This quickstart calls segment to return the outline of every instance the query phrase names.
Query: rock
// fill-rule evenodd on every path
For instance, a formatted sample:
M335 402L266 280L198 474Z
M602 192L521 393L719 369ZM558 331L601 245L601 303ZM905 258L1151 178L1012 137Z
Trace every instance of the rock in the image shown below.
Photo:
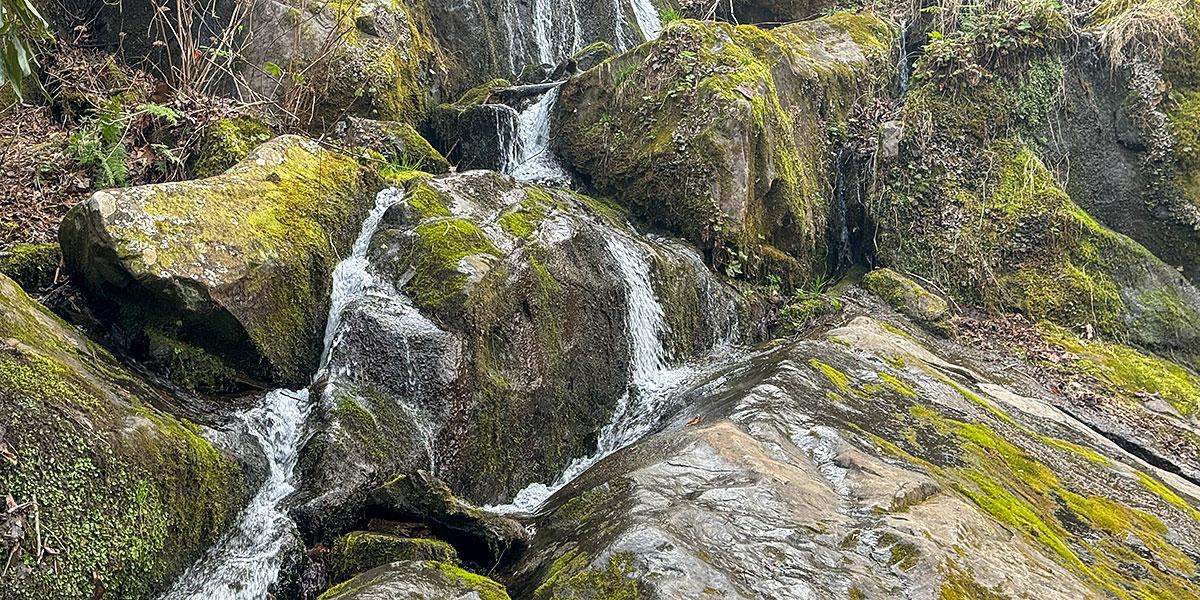
M1100 598L1143 591L1189 597L1197 592L1190 580L1200 515L1183 497L1195 498L1200 488L1141 461L1054 406L1064 400L1007 367L1000 386L988 370L969 378L937 365L963 361L950 344L921 348L911 336L859 315L823 340L804 340L766 349L725 373L719 385L668 421L666 429L611 455L564 488L534 518L535 537L508 582L516 597L593 598L599 593L642 598L874 598L985 597ZM886 349L916 347L901 357Z
M460 600L467 599L490 600L510 600L504 587L488 578L465 571L449 563L432 561L402 561L379 567L337 586L320 596L320 600L389 600L399 598L418 598L430 600Z
M101 191L67 214L59 233L66 266L77 283L95 300L108 306L114 317L145 332L186 344L211 356L210 362L251 378L294 384L304 383L317 363L328 305L330 274L340 256L344 256L372 202L372 182L353 159L320 148L312 141L285 135L259 147L238 165L218 176L202 180Z
M269 126L261 120L250 116L241 116L230 118L223 118L208 124L201 130L198 144L198 152L193 171L197 177L209 177L217 175L233 166L243 159L255 148L274 137Z
M589 178L598 194L609 195L647 220L687 238L713 254L713 261L729 271L766 279L771 274L794 286L824 271L831 255L829 227L836 221L829 192L834 180L826 138L828 126L845 118L861 94L870 94L872 76L892 68L894 32L887 23L866 13L841 13L772 30L718 23L675 21L654 41L615 58L565 83L554 112L555 150L575 169Z
M514 520L476 508L455 497L447 485L423 470L411 474L398 476L368 495L365 508L367 514L388 519L415 520L428 524L439 535L454 542L464 559L488 568L494 568L512 560L524 547L527 535L522 525Z
M1046 164L1056 165L1065 191L1083 208L1103 224L1134 239L1170 265L1180 266L1192 285L1200 284L1200 229L1200 212L1195 205L1200 193L1189 181L1196 181L1197 164L1184 131L1181 138L1172 128L1177 125L1186 132L1200 85L1188 81L1192 76L1175 75L1170 95L1151 90L1142 98L1130 66L1114 69L1100 57L1101 49L1091 44L1064 65L1062 104L1045 128L1059 133L1057 138L1047 131ZM1190 54L1191 49L1179 49L1178 55ZM1169 119L1162 119L1164 107Z
M61 260L61 252L57 243L47 244L21 244L0 252L0 273L12 279L29 293L45 289L53 285Z
M9 565L0 576L2 596L16 600L40 598L89 598L100 589L115 597L152 597L186 568L230 526L249 495L241 466L201 437L197 426L159 410L170 402L123 367L106 350L88 340L32 300L10 278L0 276L0 494L9 497L8 507L0 516L0 527L5 533L0 545Z
M714 4L701 0L681 0L680 4L684 13L691 18L703 19L708 12L715 9L716 18L734 23L757 24L762 26L779 25L812 18L829 10L834 4L825 0L736 0Z
M510 86L508 80L493 80L466 92L457 102L440 105L430 111L427 124L433 143L446 152L448 157L460 171L479 169L503 170L505 159L514 143L517 124L517 112L506 104L489 102L493 90Z
M929 292L911 279L887 268L873 270L864 277L863 282L867 289L903 314L940 335L950 335L953 331L950 308L945 300Z
M520 73L526 65L557 64L570 57L578 50L596 42L606 42L618 51L624 51L653 36L653 29L660 27L657 14L637 18L630 3L592 3L575 0L552 0L546 4L536 5L516 0L498 0L487 5L467 2L430 2L433 28L439 41L468 76L467 81L478 82L497 77L508 77ZM553 18L556 26L544 27L535 24L541 19L535 12L543 10ZM641 31L643 19L649 31Z
M414 173L405 184L405 201L388 211L370 246L373 291L345 311L342 337L331 353L332 376L300 464L305 477L296 517L312 539L330 539L352 527L366 493L396 476L419 469L433 469L460 496L479 505L501 503L532 482L550 483L570 462L593 452L596 437L629 385L632 340L628 324L631 285L646 283L635 292L654 295L645 311L662 310L662 360L674 366L752 330L747 303L737 291L715 279L695 252L667 239L643 237L628 229L618 208L568 191L521 184L497 173L474 171L437 178ZM646 278L629 284L628 270Z
M341 137L342 144L349 149L351 154L376 153L381 157L384 168L403 170L418 170L435 174L446 173L449 169L449 162L436 150L409 124L350 117L338 124L335 133Z
M451 564L458 564L457 555L453 547L443 541L421 538L406 538L393 535L362 531L357 531L346 534L336 541L332 549L330 581L338 584L356 575L389 563L408 560L435 561Z

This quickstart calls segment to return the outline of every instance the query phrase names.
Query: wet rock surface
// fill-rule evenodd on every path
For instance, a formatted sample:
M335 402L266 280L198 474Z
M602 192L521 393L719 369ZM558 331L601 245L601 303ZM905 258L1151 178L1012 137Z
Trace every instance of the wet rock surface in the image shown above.
M487 578L460 569L451 564L432 561L402 561L383 566L364 573L332 589L320 596L321 600L385 600L397 598L419 598L433 600L458 600L466 598L476 598L480 600L509 600L503 586Z
M1104 598L1111 594L1168 590L1190 596L1199 525L1189 501L1200 489L1136 458L1055 407L1063 398L1020 382L991 379L966 366L954 365L906 334L891 331L869 317L857 317L821 339L784 343L725 373L695 407L679 414L667 429L611 456L560 492L536 518L535 535L509 586L533 598L588 597L594 589L620 590L638 597L898 597L950 597L965 590L1008 597Z

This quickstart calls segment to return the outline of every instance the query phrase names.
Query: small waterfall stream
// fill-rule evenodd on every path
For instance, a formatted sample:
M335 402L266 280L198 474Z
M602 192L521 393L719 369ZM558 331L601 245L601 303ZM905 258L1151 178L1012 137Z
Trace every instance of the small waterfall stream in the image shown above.
M644 39L649 40L656 38L663 28L661 18L656 8L650 0L630 0L630 1L636 21Z
M267 597L269 587L275 583L282 563L284 546L290 539L294 526L281 503L297 488L294 471L303 442L305 424L313 406L308 390L277 389L266 394L261 404L239 415L245 429L260 445L266 458L268 470L267 478L240 516L232 532L214 546L184 574L164 596L163 600L204 599L235 600L260 600ZM366 255L371 239L387 209L403 200L403 190L388 187L376 196L375 205L365 219L349 255L336 266L332 276L331 300L320 363L313 382L327 375L329 355L334 343L344 309L370 287L372 278L368 272Z
M516 134L511 149L501 149L507 155L502 157L502 162L505 166L504 172L511 175L519 181L534 182L569 183L570 176L550 148L551 123L552 113L559 94L559 86L546 91L537 101L518 114Z
M535 483L518 492L510 504L486 508L499 513L533 512L553 494L603 458L637 440L651 431L662 416L671 392L677 389L696 372L688 366L670 367L663 341L668 332L664 317L664 310L657 298L650 279L651 265L647 250L634 241L618 233L610 233L606 239L607 252L613 260L625 288L627 301L626 328L630 342L629 387L617 402L610 420L601 431L594 454L574 460L556 481L549 485Z

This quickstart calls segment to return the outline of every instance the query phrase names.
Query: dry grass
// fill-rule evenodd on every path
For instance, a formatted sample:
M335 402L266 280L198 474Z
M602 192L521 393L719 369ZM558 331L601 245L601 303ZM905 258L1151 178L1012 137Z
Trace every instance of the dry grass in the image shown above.
M1193 43L1188 26L1189 12L1194 10L1194 0L1104 0L1089 14L1088 24L1100 33L1100 40L1110 62L1114 67L1133 59L1147 60L1156 65L1161 65L1164 55L1173 48L1187 47Z

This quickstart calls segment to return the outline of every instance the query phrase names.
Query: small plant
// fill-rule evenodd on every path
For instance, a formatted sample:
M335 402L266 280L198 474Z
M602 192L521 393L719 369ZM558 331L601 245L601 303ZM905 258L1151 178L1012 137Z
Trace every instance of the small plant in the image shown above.
M661 22L664 26L670 23L681 20L684 18L681 12L674 8L667 8L660 13Z
M93 173L93 186L98 189L125 186L128 182L129 174L126 162L127 152L125 141L132 123L138 117L145 115L164 120L171 124L177 123L181 116L176 110L157 104L142 104L132 113L124 112L118 100L113 100L103 107L68 140L68 151L79 166ZM179 159L168 151L161 156L168 161Z
M25 78L32 74L33 68L37 63L34 42L50 37L47 23L30 0L0 0L0 88L6 85L10 86L18 98L22 98L22 89Z

